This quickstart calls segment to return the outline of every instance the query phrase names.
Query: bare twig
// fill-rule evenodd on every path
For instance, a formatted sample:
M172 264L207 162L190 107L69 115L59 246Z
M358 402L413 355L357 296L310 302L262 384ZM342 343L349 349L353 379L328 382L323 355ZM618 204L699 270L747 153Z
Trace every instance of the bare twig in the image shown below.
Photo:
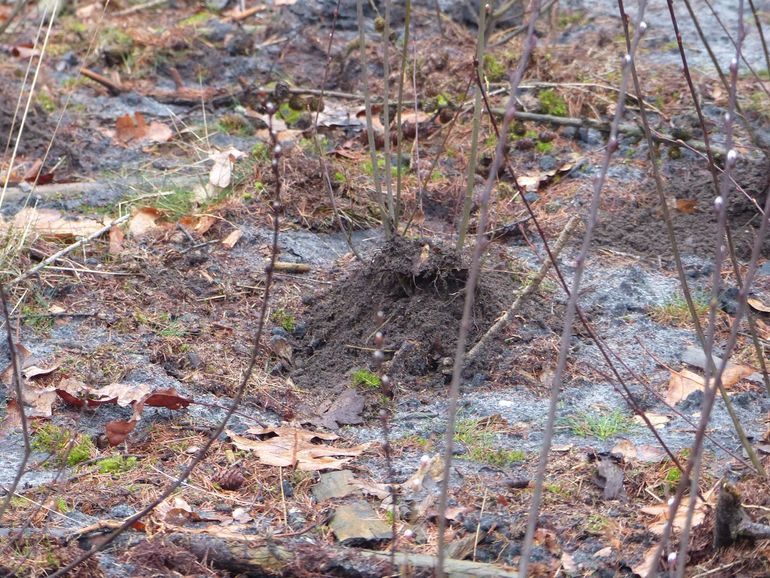
M313 138L314 145L318 156L320 168L323 175L332 210L337 221L339 227L345 238L347 245L355 257L360 261L361 257L354 245L352 239L352 231L344 226L339 208L338 209L326 158L326 152L322 149L320 140L318 136L318 122L320 113L323 106L324 90L328 76L328 72L332 60L331 51L334 38L341 0L338 0L334 13L332 28L327 46L327 55L321 87L320 102L316 109L316 113L314 117Z
M14 495L19 483L25 472L27 464L31 451L29 425L27 419L24 406L23 381L17 350L14 342L6 295L4 286L0 284L0 300L2 304L3 317L6 328L6 337L13 373L12 377L18 411L20 416L24 445L24 452L11 486L7 489L7 493L0 506L0 521L2 519L11 499Z
M357 21L359 30L360 60L364 90L364 96L366 115L366 123L368 142L376 199L378 203L384 231L386 238L392 237L393 231L393 225L386 207L382 187L382 180L377 160L376 143L373 125L373 119L372 104L369 85L368 59L366 52L366 38L363 11L363 0L357 0Z
M35 274L47 266L62 258L64 256L99 237L111 229L112 227L117 226L127 221L131 216L127 214L112 221L93 233L71 244L50 256L9 282L9 285L14 285Z
M459 226L456 246L457 250L461 250L464 244L469 222L474 191L479 137L482 109L481 88L477 87L474 96L473 120L469 155L467 159L466 180L466 185L461 218ZM479 76L485 48L486 16L491 7L485 3L479 3L478 33L475 59L473 65L476 70L475 74Z
M480 197L480 212L475 245L469 273L467 278L463 313L455 351L447 414L447 424L444 453L444 468L438 507L438 536L436 573L439 578L443 577L446 540L445 533L447 521L445 516L447 507L454 439L454 433L461 375L464 364L465 348L470 325L476 285L481 264L481 258L487 243L485 235L489 216L489 203L492 189L497 178L498 172L504 161L506 141L505 136L513 119L517 104L517 88L521 82L536 42L534 31L535 23L539 14L540 0L533 0L533 9L528 31L517 67L511 77L511 94L503 118L501 134L498 138L494 156L485 185Z
M595 179L584 239L577 259L572 285L565 315L557 365L552 384L547 421L543 438L527 526L519 569L519 578L527 578L529 564L545 480L545 474L553 437L558 399L570 346L579 290L585 266L586 259L591 246L593 231L597 221L601 193L612 155L618 148L618 127L624 111L625 95L630 75L630 66L642 35L647 28L643 20L647 0L641 0L635 33L631 48L623 60L623 70L615 115L613 121L599 176Z
M466 363L472 362L490 341L512 322L523 301L531 295L535 293L551 268L552 261L546 258L535 275L519 293L507 311L500 316L496 321L469 351L466 356ZM578 215L573 215L568 221L551 250L553 257L557 259L572 233L577 227L579 220Z

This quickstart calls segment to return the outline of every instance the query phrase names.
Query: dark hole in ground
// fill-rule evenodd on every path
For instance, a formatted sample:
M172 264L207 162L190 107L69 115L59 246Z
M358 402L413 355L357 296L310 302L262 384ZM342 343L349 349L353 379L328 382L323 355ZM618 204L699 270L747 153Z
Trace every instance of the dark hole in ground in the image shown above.
M653 181L645 181L642 191L631 197L609 201L609 207L601 214L595 240L598 246L615 248L636 253L645 257L672 256L665 225ZM716 215L713 209L715 194L712 178L707 169L694 169L690 164L669 177L664 184L667 197L683 201L687 210L671 209L671 217L681 253L713 258L715 247ZM747 195L733 189L729 195L728 220L737 256L741 259L748 259L760 224L761 215L752 198L760 207L764 206L770 180L770 167L766 159L760 162L739 164L735 178ZM770 257L770 238L765 238L761 252L764 257Z
M444 385L452 365L447 361L453 355L463 310L467 275L467 261L451 249L427 241L394 238L371 261L358 267L347 277L339 281L327 292L319 296L307 309L308 332L302 341L295 357L296 368L291 376L300 387L335 387L350 384L350 371L370 368L375 333L379 328L385 336L386 372L397 384ZM478 284L469 337L470 347L509 305L518 284L511 273L484 273ZM385 320L380 329L377 319L377 311L383 311Z

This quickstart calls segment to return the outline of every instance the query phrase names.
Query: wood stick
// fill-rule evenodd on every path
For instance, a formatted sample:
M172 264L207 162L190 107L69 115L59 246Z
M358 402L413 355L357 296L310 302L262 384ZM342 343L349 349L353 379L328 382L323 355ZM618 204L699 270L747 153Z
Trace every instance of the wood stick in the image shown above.
M116 82L96 72L84 67L80 69L80 74L102 85L107 88L111 95L116 96L120 94L126 90L122 83Z
M125 222L131 217L127 214L114 220L89 236L79 240L60 250L28 270L18 276L8 283L8 285L14 285L36 273L47 266L80 247L99 237L108 231L113 227L121 224Z
M465 357L466 364L472 362L489 342L511 323L522 302L537 290L552 266L552 260L546 257L537 273L518 295L508 310L499 317L496 321L468 352ZM579 219L577 215L573 215L569 220L552 248L552 252L554 259L558 258L572 232L577 226Z
M280 261L275 263L274 270L289 273L305 273L311 271L311 266L307 264L302 263L280 262Z

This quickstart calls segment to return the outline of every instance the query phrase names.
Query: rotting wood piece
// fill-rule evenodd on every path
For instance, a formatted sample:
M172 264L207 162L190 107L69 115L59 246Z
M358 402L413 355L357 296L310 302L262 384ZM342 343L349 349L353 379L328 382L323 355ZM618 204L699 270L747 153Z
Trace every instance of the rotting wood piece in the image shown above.
M300 568L305 572L317 572L327 576L345 577L354 575L363 578L379 578L392 573L411 576L433 576L437 561L435 556L404 552L395 552L395 563L398 569L391 572L389 568L392 553L329 546L321 543L314 544L296 539L276 539L268 541L256 537L251 544L246 540L247 536L242 540L226 539L211 535L175 533L164 538L189 550L201 559L206 559L220 569L247 573L252 576L291 576ZM497 566L483 563L449 559L444 562L444 571L449 578L514 578L517 574Z
M720 491L716 507L713 537L713 548L717 550L730 546L740 538L757 539L770 539L770 525L756 523L751 520L743 508L741 495L737 488L727 482L723 482L720 487Z

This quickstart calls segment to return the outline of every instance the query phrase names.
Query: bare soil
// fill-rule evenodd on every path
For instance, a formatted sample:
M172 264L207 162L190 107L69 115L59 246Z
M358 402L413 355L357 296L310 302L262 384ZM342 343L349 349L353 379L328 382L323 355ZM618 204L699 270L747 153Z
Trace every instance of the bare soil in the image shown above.
M654 182L648 180L629 195L606 201L594 242L600 246L609 246L645 257L671 256L671 249L662 213L654 187ZM710 171L696 168L689 163L672 163L669 174L665 181L665 192L672 205L670 212L679 248L682 253L707 258L714 257L717 223L714 208L715 191ZM744 260L749 258L760 221L758 207L763 207L770 187L770 171L766 159L760 161L739 163L735 179L745 192L737 191L731 193L728 202L728 222L737 257ZM770 257L770 239L764 239L761 256ZM684 203L684 210L677 208L677 202Z

